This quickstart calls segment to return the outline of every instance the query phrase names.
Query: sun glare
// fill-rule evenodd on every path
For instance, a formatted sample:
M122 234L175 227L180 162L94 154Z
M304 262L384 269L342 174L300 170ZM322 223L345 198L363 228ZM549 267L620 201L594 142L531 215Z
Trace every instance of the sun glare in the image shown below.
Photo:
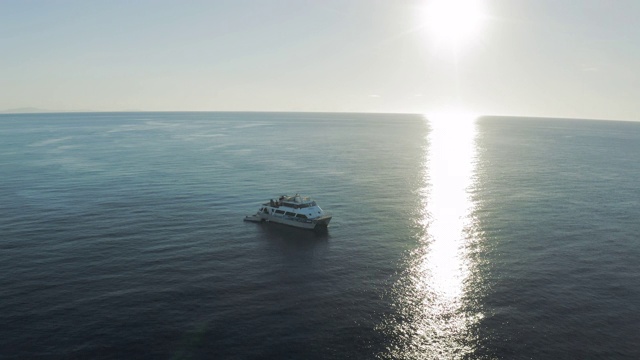
M437 47L447 47L456 53L463 49L466 46L478 35L481 30L486 17L484 5L481 0L429 0L422 9L420 16L421 25Z
M396 328L400 341L397 350L391 350L390 358L415 359L465 359L472 355L474 350L469 341L475 336L472 329L483 317L482 313L470 311L467 296L475 259L470 251L471 245L476 241L473 230L476 226L474 215L476 204L470 193L475 189L477 118L473 113L453 108L446 110L427 114L425 120L428 125L423 170L424 181L418 191L422 201L416 216L416 223L423 231L418 233L418 246L411 255L408 280L402 290L399 304L402 308L402 320Z

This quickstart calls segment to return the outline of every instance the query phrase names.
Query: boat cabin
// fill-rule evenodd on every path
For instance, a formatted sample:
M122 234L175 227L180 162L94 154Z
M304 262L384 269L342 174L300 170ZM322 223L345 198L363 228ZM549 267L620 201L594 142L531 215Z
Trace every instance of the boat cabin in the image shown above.
M277 200L271 199L269 203L265 203L259 211L267 215L282 217L294 218L297 220L301 220L315 218L324 214L315 201L307 197L302 197L297 194L294 196L288 196L284 195L278 198Z

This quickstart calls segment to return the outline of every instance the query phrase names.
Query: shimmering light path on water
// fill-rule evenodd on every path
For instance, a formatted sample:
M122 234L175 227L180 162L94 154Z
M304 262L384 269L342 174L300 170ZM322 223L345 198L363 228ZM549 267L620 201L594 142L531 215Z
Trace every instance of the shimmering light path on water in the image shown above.
M434 114L427 119L430 128L424 148L425 154L423 164L423 185L417 192L421 199L421 207L415 213L417 247L408 255L406 272L394 287L395 305L402 315L402 320L396 323L390 322L385 329L399 339L390 350L389 357L422 359L439 358L460 358L473 353L472 339L469 334L471 325L483 316L479 313L469 313L464 303L468 277L473 260L467 254L470 242L474 241L473 232L468 230L475 225L472 218L473 206L470 189L474 185L476 156L475 148L476 119L473 115L452 112L444 114Z

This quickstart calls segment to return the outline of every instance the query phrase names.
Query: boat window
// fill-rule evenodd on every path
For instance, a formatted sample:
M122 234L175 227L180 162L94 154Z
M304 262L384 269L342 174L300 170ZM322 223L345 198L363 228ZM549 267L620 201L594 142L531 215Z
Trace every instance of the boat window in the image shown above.
M308 217L302 214L296 214L296 217L301 218L307 219L306 218Z
M290 212L286 212L285 215L289 216L293 216L292 217L296 215L295 213Z
M286 213L282 210L276 210L275 213L279 214L283 214Z

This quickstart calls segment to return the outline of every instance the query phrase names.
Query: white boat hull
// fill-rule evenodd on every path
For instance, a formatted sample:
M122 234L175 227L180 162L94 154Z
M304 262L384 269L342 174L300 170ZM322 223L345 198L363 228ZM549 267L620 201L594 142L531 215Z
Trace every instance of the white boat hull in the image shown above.
M332 217L321 209L312 199L297 194L294 196L288 196L284 195L276 200L271 199L268 203L264 203L256 214L245 217L245 221L258 222L273 222L298 228L318 230L327 228Z
M277 223L299 228L305 229L316 230L327 228L332 217L330 216L325 216L314 219L295 219L284 217L274 216L266 214L255 214L259 217L264 221Z

